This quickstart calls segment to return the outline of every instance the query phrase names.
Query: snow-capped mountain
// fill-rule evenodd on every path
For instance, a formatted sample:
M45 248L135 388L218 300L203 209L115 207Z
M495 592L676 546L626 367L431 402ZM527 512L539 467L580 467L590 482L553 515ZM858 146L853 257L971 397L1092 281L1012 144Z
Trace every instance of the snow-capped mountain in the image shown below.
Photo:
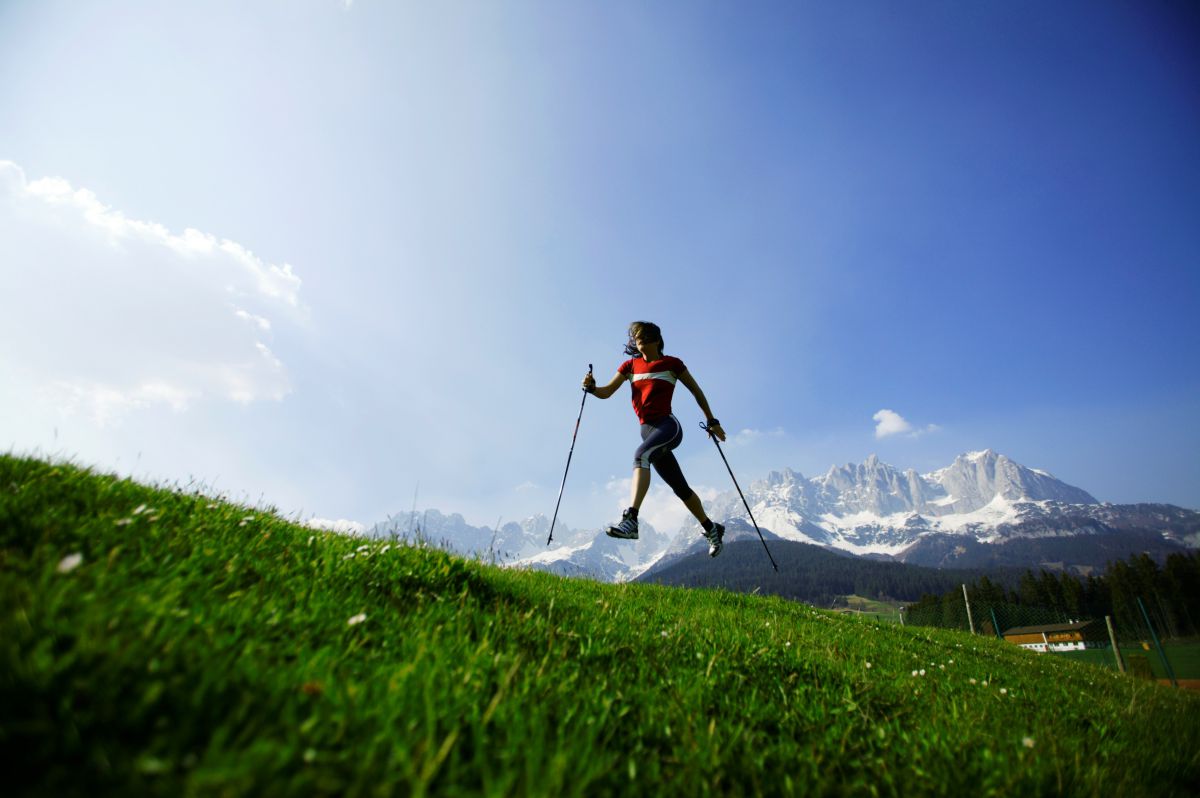
M990 450L961 454L950 466L924 475L910 469L902 472L872 455L864 463L831 467L824 475L809 479L787 468L752 484L746 493L756 521L782 538L821 545L859 555L885 556L919 564L979 564L978 546L1000 546L1024 540L1118 533L1129 535L1149 529L1164 547L1200 547L1200 513L1161 505L1149 513L1144 505L1120 506L1101 504L1086 491L1065 483L1044 471L1028 468ZM718 518L746 518L746 511L735 492L720 495L711 505L710 514ZM975 555L961 561L970 546ZM1005 557L1006 564L1037 564L1013 561ZM1141 551L1145 541L1132 546Z
M642 519L639 524L639 538L635 540L622 540L609 537L602 531L591 531L583 542L547 550L542 539L542 550L534 555L514 561L512 565L537 569L569 576L582 576L609 582L625 581L633 579L655 563L672 542L671 536L657 531L650 523Z
M1044 471L1028 468L990 450L961 454L950 466L922 475L911 469L902 472L872 455L863 463L835 466L814 479L785 468L751 484L745 494L764 537L808 543L857 555L888 558L921 565L983 567L1005 565L1036 568L1041 565L1093 567L1143 551L1158 555L1200 547L1200 513L1168 505L1103 505L1086 491L1065 483ZM447 516L433 510L375 525L368 534L419 538L462 554L504 564L609 581L625 581L681 558L705 552L707 546L693 522L671 535L657 531L643 519L638 541L615 540L596 529L572 529L560 520L556 525L553 545L545 545L550 520L541 514L494 528L472 527L458 514ZM705 504L710 516L727 524L727 542L748 535L757 538L738 493L730 491Z
M612 539L597 529L572 529L560 520L556 522L551 546L546 546L551 519L540 514L493 528L471 526L460 514L445 515L433 509L422 512L406 514L371 527L366 534L375 537L392 537L423 542L466 556L513 567L525 567L571 576L583 576L610 582L631 580L656 561L671 542L671 537L658 531L645 519L640 522L639 539L635 541Z
M375 537L395 537L408 540L419 540L465 556L481 558L500 563L512 563L544 552L551 519L539 514L517 522L509 522L493 528L472 526L459 514L445 515L433 508L419 513L403 514L369 528L366 534ZM557 547L580 546L588 539L587 533L572 529L560 520L555 526L554 543Z

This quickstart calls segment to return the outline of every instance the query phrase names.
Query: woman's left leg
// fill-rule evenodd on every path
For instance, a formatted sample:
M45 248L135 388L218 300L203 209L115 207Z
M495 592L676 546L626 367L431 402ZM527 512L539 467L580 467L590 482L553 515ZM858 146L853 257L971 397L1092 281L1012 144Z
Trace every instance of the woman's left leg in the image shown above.
M698 496L689 486L673 453L668 451L663 453L652 462L655 469L666 483L675 493L699 522L704 526L709 519Z
M654 460L653 465L665 482L671 487L700 523L709 542L709 557L715 557L721 552L723 545L724 526L713 522L709 519L697 494L688 486L677 461L672 452L666 451Z

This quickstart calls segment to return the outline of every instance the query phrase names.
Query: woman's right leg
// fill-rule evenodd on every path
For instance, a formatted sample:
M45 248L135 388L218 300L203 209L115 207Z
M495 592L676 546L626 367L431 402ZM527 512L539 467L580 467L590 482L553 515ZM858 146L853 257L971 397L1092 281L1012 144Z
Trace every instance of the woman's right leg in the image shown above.
M633 474L631 486L631 507L639 510L647 493L651 480L651 473L649 468L635 467L633 470Z

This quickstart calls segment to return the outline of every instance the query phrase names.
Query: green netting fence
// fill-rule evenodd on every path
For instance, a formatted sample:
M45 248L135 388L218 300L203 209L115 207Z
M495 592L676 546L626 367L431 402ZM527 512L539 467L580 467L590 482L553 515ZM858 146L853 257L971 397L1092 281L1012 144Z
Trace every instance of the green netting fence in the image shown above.
M1122 668L1132 676L1200 687L1200 638L1163 637L1168 631L1160 621L1161 614L1149 609L1149 604L1132 602L1135 611L1123 611L1115 617L1100 618L1070 617L1060 610L986 599L959 592L947 594L935 600L930 598L906 608L902 615L904 624L954 629L1005 639L1015 645L1022 645L1032 652L1065 657L1108 668ZM1113 637L1121 659L1114 653Z

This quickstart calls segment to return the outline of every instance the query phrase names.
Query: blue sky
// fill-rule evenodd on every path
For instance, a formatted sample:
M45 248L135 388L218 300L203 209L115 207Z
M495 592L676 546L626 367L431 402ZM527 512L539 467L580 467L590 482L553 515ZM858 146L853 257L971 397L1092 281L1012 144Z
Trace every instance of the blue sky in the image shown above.
M897 467L932 471L966 451L990 447L1114 502L1159 501L1200 508L1197 299L1200 295L1200 22L1187 3L699 3L67 2L0 3L0 312L0 447L71 455L83 462L158 480L191 480L306 516L372 522L420 503L484 524L552 511L589 361L603 380L619 366L626 324L644 317L663 326L668 352L684 358L734 438L726 450L743 483L787 466L810 476L874 452ZM572 526L602 525L624 506L637 425L625 395L587 402L561 515ZM729 486L721 460L696 430L677 454L702 497ZM657 482L644 516L675 529L686 511ZM689 431L701 417L684 391L675 410ZM878 436L883 409L903 418L908 431Z

